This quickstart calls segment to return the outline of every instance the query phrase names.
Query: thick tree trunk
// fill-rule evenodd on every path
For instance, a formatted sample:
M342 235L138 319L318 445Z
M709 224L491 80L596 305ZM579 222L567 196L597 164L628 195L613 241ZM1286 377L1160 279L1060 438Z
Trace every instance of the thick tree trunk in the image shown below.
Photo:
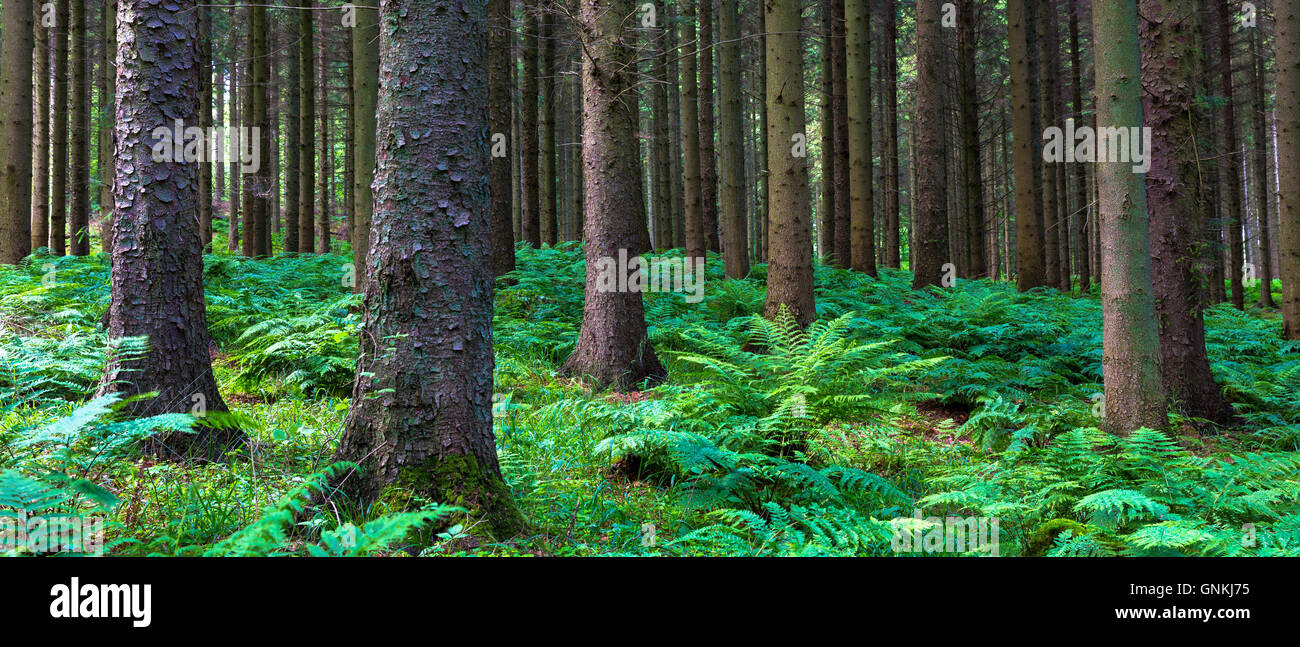
M948 218L945 194L947 183L942 131L943 125L942 95L943 91L942 70L944 63L940 21L940 3L936 0L917 0L917 88L915 122L916 189L916 204L914 240L911 257L914 289L940 284L948 252Z
M577 347L562 367L563 374L588 378L621 391L635 388L645 380L660 381L666 374L648 341L641 293L633 289L615 290L601 289L602 269L623 273L632 268L620 267L620 259L636 256L644 221L642 188L637 159L628 152L636 150L637 100L631 90L636 82L636 48L625 18L633 12L632 0L582 0L580 13L583 50L584 147L586 271L584 313Z
M684 160L685 253L687 258L701 258L705 256L706 245L703 222L700 154L699 93L697 83L698 57L701 53L696 28L696 6L700 0L683 0L682 39L683 51L680 66L682 141Z
M1210 259L1204 257L1204 246L1196 244L1200 233L1198 194L1198 150L1193 144L1199 130L1194 103L1198 76L1196 42L1197 0L1142 0L1140 31L1143 51L1142 82L1145 120L1151 131L1150 169L1146 177L1155 308L1160 328L1161 369L1164 389L1171 405L1185 415L1208 419L1220 424L1229 422L1235 414L1213 379L1205 345L1203 292L1196 288Z
M3 25L4 38L0 52L0 118L3 122L0 134L0 264L16 264L32 252L31 212L33 116L33 52L35 32L33 26L34 12L31 0L10 0L4 6Z
M304 0L298 13L299 23L299 124L299 162L298 222L297 251L304 253L315 253L316 222L315 200L316 180L316 116L314 22L313 0Z
M770 238L765 317L774 319L783 305L802 328L816 319L814 302L811 234L810 227L808 173L806 157L796 154L797 140L806 134L804 106L800 9L798 5L784 0L764 0L766 40L767 78L766 83L768 162L771 183Z
M1126 433L1142 427L1160 428L1166 425L1165 401L1160 377L1160 347L1153 299L1146 194L1143 175L1134 171L1132 161L1112 162L1099 160L1096 164L1100 202L1103 265L1101 275L1103 326L1104 427L1113 432ZM1132 0L1114 0L1093 5L1094 39L1096 46L1097 128L1135 128L1143 126L1136 3Z
M848 128L851 264L852 269L876 276L876 265L874 203L872 181L871 81L869 40L870 30L870 3L866 0L847 0L845 7L846 25L847 114Z
M719 106L720 212L725 271L728 278L742 278L749 274L750 266L745 216L744 191L745 190L743 136L743 114L740 81L741 36L736 6L726 2L719 4L718 13Z
M1293 108L1300 105L1300 7L1289 4L1278 8L1276 19L1275 50L1276 54L1276 93L1278 132L1277 137L1280 214L1281 227L1279 241L1281 266L1282 294L1281 306L1284 322L1283 334L1286 339L1300 340L1300 111Z
M359 365L368 370L358 378L337 458L358 463L364 470L341 478L340 487L361 503L380 502L395 510L419 507L415 497L466 508L471 521L482 519L497 540L515 536L524 526L500 473L492 427L492 284L488 213L490 200L488 123L487 8L484 2L463 2L448 6L417 0L381 0L379 122L371 269L366 285L364 325Z
M1034 121L1031 98L1034 91L1030 67L1031 51L1026 3L1034 0L1008 0L1007 8L1010 72L1010 96L1012 111L1012 122L1016 224L1016 264L1018 289L1022 292L1044 285L1043 234L1036 196L1034 164L1040 141L1033 127Z
M490 139L495 148L498 134L506 139L505 155L498 157L494 154L490 163L491 199L489 223L491 242L493 276L499 276L515 270L515 253L512 223L511 152L518 142L511 139L511 91L510 0L489 0L488 68ZM374 163L374 103L370 103L370 111L364 110L364 99L359 104L359 124L369 131L369 171L364 170L366 151L362 133L358 131L358 222L362 219L361 200L367 203L364 219L369 222L371 197L370 186ZM358 97L365 97L368 90L373 100L379 62L376 42L373 59L358 57ZM377 31L371 30L370 39L378 39ZM373 74L370 81L359 77L363 74ZM377 15L371 15L370 22L377 22ZM373 73L361 68L373 69Z
M115 117L117 150L114 195L119 210L114 232L111 297L107 317L107 335L110 340L147 335L149 351L139 359L113 358L98 392L134 396L155 391L158 396L128 402L122 412L133 417L170 413L210 413L226 411L213 375L209 353L211 341L206 324L202 248L198 225L197 163L154 160L154 128L171 127L175 119L196 124L199 118L197 45L198 21L195 0L175 0L166 7L154 0L119 0L120 71ZM243 441L242 433L228 425L201 426L197 434L169 433L151 440L149 450L167 457L219 458L223 450Z
M714 78L714 58L718 44L714 36L713 13L713 0L699 0L698 5L699 36L701 47L698 57L699 69L698 92L698 114L700 122L700 165L702 216L706 249L715 252L720 252L717 161L715 157Z

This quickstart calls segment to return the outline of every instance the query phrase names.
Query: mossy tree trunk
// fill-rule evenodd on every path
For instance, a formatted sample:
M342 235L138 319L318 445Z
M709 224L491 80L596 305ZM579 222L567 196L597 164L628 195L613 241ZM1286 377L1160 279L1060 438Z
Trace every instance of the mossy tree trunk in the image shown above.
M491 197L487 51L488 14L485 2L468 0L436 4L421 0L383 0L379 6L380 62L375 203L360 360L352 402L337 458L358 463L363 470L341 478L341 489L361 503L379 502L402 508L412 495L466 508L472 517L485 520L493 537L512 537L523 525L500 473L492 429L493 356L492 351L492 282L488 212Z

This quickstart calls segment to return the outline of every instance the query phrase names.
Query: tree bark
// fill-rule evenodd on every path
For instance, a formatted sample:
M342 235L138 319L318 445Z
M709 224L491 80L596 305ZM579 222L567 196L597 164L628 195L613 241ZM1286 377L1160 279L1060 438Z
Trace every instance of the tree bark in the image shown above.
M31 253L32 233L31 229L33 112L33 51L35 34L33 24L34 12L31 0L12 0L6 3L3 18L3 48L0 52L0 110L3 131L0 135L0 264L16 264Z
M1072 218L1072 233L1077 256L1081 290L1083 294L1088 294L1091 289L1090 252L1087 214L1092 211L1088 206L1088 191L1087 168L1084 163L1075 163L1074 168L1076 199L1076 210ZM1080 53L1079 24L1079 16L1082 0L1073 0L1068 8L1071 51L1071 71L1072 107L1076 124L1080 126L1087 123L1083 103L1082 73Z
M628 152L636 150L637 100L631 90L636 82L636 47L626 17L632 14L633 0L582 0L580 13L583 54L584 147L586 271L583 318L577 346L560 371L567 375L591 378L594 382L621 390L632 389L644 381L658 381L667 376L648 340L641 292L602 290L599 284L602 266L616 265L616 272L627 271L617 265L620 258L635 257L644 225L644 205L638 160Z
M823 41L820 53L821 88L819 94L820 105L821 165L821 195L817 226L817 245L821 261L826 264L834 263L835 252L835 186L834 179L835 157L834 106L833 92L835 81L831 50L834 36L834 0L820 0L820 11L823 22L821 34Z
M69 145L69 77L68 62L69 18L69 0L56 0L56 12L53 53L54 57L53 124L51 130L51 144L53 148L51 156L51 184L50 249L55 256L63 256L67 251L66 239L68 207L67 201L68 189Z
M1022 292L1044 285L1043 233L1037 204L1034 167L1039 141L1033 127L1034 120L1031 97L1034 90L1030 70L1031 51L1026 3L1034 0L1007 0L1007 15L1010 70L1010 95L1012 111L1012 122L1016 228L1016 264L1018 289Z
M870 27L870 3L866 0L847 0L845 7L846 25L847 115L848 127L851 263L851 268L876 277L875 223L872 179L871 102L872 104L869 43Z
M900 194L897 100L898 70L896 49L897 31L897 0L884 0L885 39L882 57L885 63L885 76L887 81L885 85L884 141L885 189L884 203L885 217L885 248L883 256L885 266L897 269L901 267L900 220Z
M301 81L302 71L299 53L291 48L286 54L287 78L284 87L285 112L284 175L284 193L283 224L284 228L283 249L285 253L297 253L300 249L300 201L302 171L301 164L302 136L301 131ZM376 22L374 9L357 7L357 26L352 34L355 39L357 31ZM298 42L301 37L301 26L297 15L291 11L287 19L288 43ZM357 277L362 275L363 261L356 261ZM371 15L369 19L363 17L368 11Z
M748 275L750 270L745 214L744 185L743 113L740 83L741 36L736 5L723 2L718 7L718 28L719 94L720 212L725 275L729 278L742 278Z
M489 22L488 47L489 126L493 143L498 134L506 138L506 155L501 157L492 156L490 165L491 199L489 223L491 242L493 276L500 276L515 270L515 254L512 221L511 157L518 142L511 138L511 68L513 64L510 45L510 0L489 0L488 11ZM367 204L365 219L369 221L370 185L374 162L374 135L373 102L369 111L358 110L362 121L369 118L370 171L364 171L359 166L357 194L359 204L364 194ZM363 74L362 65L375 68L371 78L376 78L379 64L377 46L372 60L358 58L358 75ZM372 80L363 81L370 87L362 86L363 80L358 78L359 97L377 88ZM358 137L358 160L364 160L365 150L360 131ZM371 39L378 39L377 30L372 30ZM363 211L358 203L358 221ZM370 21L377 22L377 16L372 16Z
M1184 414L1226 425L1235 414L1214 381L1206 351L1203 315L1205 291L1197 288L1211 260L1199 242L1201 207L1198 203L1198 150L1195 144L1199 128L1194 102L1199 75L1196 46L1197 0L1142 0L1140 33L1143 51L1142 82L1145 120L1151 131L1150 169L1146 177L1155 310L1160 328L1160 363L1164 389L1171 405Z
M115 123L117 148L114 194L119 210L114 230L111 297L107 315L107 336L110 340L147 335L149 350L142 358L114 357L97 392L133 396L157 391L156 396L127 403L121 412L133 417L172 413L214 413L226 410L213 375L209 353L211 341L206 325L202 248L198 225L197 163L154 160L154 128L172 126L174 119L198 123L198 17L195 0L119 0L118 20L120 79L116 101ZM219 458L223 450L244 441L243 433L225 423L201 427L197 434L171 432L151 439L148 450L167 457Z
M522 225L523 241L535 248L541 247L540 212L539 153L539 86L538 81L539 67L538 20L534 9L525 4L522 49L523 68L522 89L521 117L520 121L522 160L521 164L522 180Z
M846 0L832 0L832 36L831 40L832 108L834 141L832 178L834 186L835 258L837 267L848 268L852 266L853 243L852 220L852 197L850 163L850 137L849 118L846 19Z
M681 41L684 48L680 67L682 142L684 161L685 253L687 258L703 258L706 251L703 226L700 153L699 94L696 78L700 48L696 28L696 6L700 0L684 0L682 4L683 10L682 35Z
M914 289L940 284L948 251L948 218L945 191L947 180L944 160L942 94L943 90L942 69L944 64L940 20L940 3L936 0L917 0L917 87L915 120L916 194L915 232L911 258Z
M1114 162L1100 160L1096 164L1100 203L1103 266L1101 274L1103 329L1104 426L1113 433L1126 433L1142 427L1156 429L1166 426L1166 412L1160 372L1160 348L1153 298L1146 194L1143 175L1132 170L1132 161ZM1136 3L1132 0L1114 0L1093 5L1098 128L1134 128L1143 126Z
M200 63L199 82L200 127L206 132L212 124L212 46L211 19L210 8L198 6L199 16L199 59ZM199 232L204 251L208 251L212 235L213 198L211 181L213 164L205 152L199 163ZM108 225L111 212L105 214L104 241L111 241L111 229ZM100 173L103 178L107 165L102 163L103 157L101 156ZM106 139L103 135L108 129L101 130L101 146Z
M315 239L316 233L315 193L316 187L316 116L314 22L313 0L304 0L299 11L299 99L300 103L299 118L299 147L298 160L299 166L298 221L297 252L314 254L316 247Z
M51 53L51 29L41 24L41 19L34 19L35 42L33 80L34 84L33 127L33 175L30 222L31 250L50 247L50 159L51 141L50 137L51 117L50 103L51 93L50 73ZM7 64L1 64L4 70L15 69Z
M1233 80L1232 55L1230 36L1230 27L1234 19L1228 6L1229 0L1210 0L1216 3L1218 17L1216 21L1218 40L1217 46L1220 51L1219 70L1222 95L1225 101L1223 112L1224 159L1226 163L1228 182L1225 225L1227 236L1229 266L1228 275L1232 304L1239 310L1244 309L1243 264L1242 215L1242 190L1244 179L1238 157L1241 153L1238 142Z
M718 175L714 141L715 136L714 97L714 58L718 43L714 37L713 14L713 0L699 0L698 6L699 34L701 49L698 57L699 67L698 96L698 114L700 121L700 165L702 216L706 249L715 252L721 251L719 234Z
M538 77L541 99L539 107L539 155L538 182L540 233L541 242L553 247L558 239L556 164L556 137L555 132L556 118L555 81L556 67L555 63L556 19L549 8L542 8L543 14L540 23L541 31L539 59L540 67ZM661 94L664 90L663 84L655 84ZM663 156L666 164L666 152Z
M431 3L420 0L382 0L380 4L380 71L377 157L371 269L366 285L364 324L359 373L337 458L358 463L364 470L341 478L340 487L360 503L382 502L392 509L416 508L415 496L468 509L469 524L482 518L496 540L516 535L524 525L500 473L492 427L492 281L489 246L490 154L484 135L488 127L487 6L484 2Z
M1264 87L1265 83L1264 61L1262 49L1260 28L1249 29L1252 64L1252 88L1254 109L1252 114L1255 174L1257 197L1257 219L1259 236L1260 266L1259 277L1261 284L1259 304L1261 308L1276 308L1272 295L1272 280L1274 275L1269 207L1266 118L1268 114Z
M1056 70L1057 50L1054 23L1055 15L1050 2L1040 2L1036 9L1037 48L1039 77L1038 88L1038 105L1042 128L1059 127L1054 100L1058 83ZM1041 196L1043 229L1043 254L1045 262L1045 285L1059 288L1062 272L1058 251L1060 234L1057 187L1057 177L1061 169L1059 163L1054 161L1041 161Z
M1284 339L1300 340L1300 112L1293 108L1300 105L1300 7L1290 4L1277 6L1275 39L1276 99L1278 107L1287 106L1292 108L1277 110L1277 137L1280 214L1280 231L1279 244L1281 261L1283 332Z
M813 290L812 248L810 227L808 173L806 158L795 154L796 137L805 137L805 129L800 10L798 4L780 0L764 0L766 40L767 78L766 83L768 162L771 183L769 227L771 232L765 313L766 318L775 318L782 306L786 307L800 327L805 327L816 319Z
M963 180L965 185L964 204L964 225L966 233L968 255L965 261L965 278L982 278L986 273L986 250L984 190L984 179L980 162L979 99L976 80L976 62L977 38L974 0L963 0L958 11L959 74L960 130L962 145L961 163Z

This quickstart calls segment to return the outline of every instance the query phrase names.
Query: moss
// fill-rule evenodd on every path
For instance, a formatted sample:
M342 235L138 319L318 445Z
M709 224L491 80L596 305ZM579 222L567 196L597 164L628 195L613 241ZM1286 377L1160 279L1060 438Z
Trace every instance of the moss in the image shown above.
M1043 556L1054 544L1056 537L1067 530L1071 531L1075 537L1089 534L1088 528L1082 524L1073 520L1061 518L1055 518L1040 525L1030 537L1027 555L1032 556Z
M427 546L434 534L459 522L472 534L481 534L492 540L504 540L521 534L527 526L514 503L510 490L499 476L483 470L473 455L448 455L440 457L432 457L421 463L402 467L395 481L384 490L379 499L390 511L411 510L421 507L416 498L465 510L433 527L421 529L420 536L412 540Z

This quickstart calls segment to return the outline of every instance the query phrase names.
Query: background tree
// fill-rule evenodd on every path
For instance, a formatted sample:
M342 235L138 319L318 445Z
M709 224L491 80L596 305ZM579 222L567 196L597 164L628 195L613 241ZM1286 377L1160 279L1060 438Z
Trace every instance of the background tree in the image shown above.
M718 212L718 173L715 153L714 62L718 44L715 35L713 15L713 0L698 0L698 34L701 48L698 57L699 68L698 87L698 114L700 122L699 150L702 211L702 217L707 251L720 252Z
M1101 276L1103 320L1103 373L1105 393L1105 426L1113 432L1124 433L1141 427L1160 428L1166 425L1166 413L1160 373L1160 347L1152 295L1150 248L1148 236L1147 201L1143 175L1133 170L1133 162L1098 161L1096 167L1100 206L1103 265ZM1133 0L1116 0L1093 5L1093 22L1096 47L1097 128L1134 128L1143 126L1136 5Z
M314 23L312 6L314 0L304 0L298 13L299 59L299 140L298 221L297 252L314 253L316 249L316 210L315 206L316 176L316 117Z
M197 218L198 202L197 163L153 160L153 129L180 121L198 123L198 15L195 0L173 0L171 7L154 0L119 0L120 74L115 121L117 148L114 196L120 208L113 232L112 283L106 330L109 340L141 336L149 337L149 351L140 358L114 354L98 392L134 396L156 392L157 396L130 401L122 412L135 418L164 413L221 412L227 410L213 376L209 351L211 342L206 323L202 249ZM202 426L197 434L173 433L154 439L151 450L164 456L217 458L222 450L243 441L242 432L227 425Z
M540 212L541 206L539 164L539 56L540 52L538 36L539 24L535 8L525 3L521 55L523 64L521 82L521 96L520 113L522 193L521 198L522 240L533 247L541 247L541 237Z
M704 257L706 249L702 207L702 196L700 154L699 93L696 79L700 44L697 38L695 7L700 0L683 0L682 43L683 48L680 68L682 141L684 173L684 199L685 253L688 258Z
M43 25L43 11L41 17L34 20L35 42L33 79L35 96L33 110L33 158L32 165L33 175L30 218L31 250L49 247L50 208L51 96L51 81L49 73L51 66L51 28ZM0 58L0 74L15 68L6 64ZM6 109L4 114L21 114L21 107L19 113L11 113Z
M1276 114L1280 204L1280 234L1282 294L1281 306L1284 320L1283 334L1286 339L1300 340L1300 111L1292 109L1279 109ZM1300 106L1300 10L1294 6L1279 3L1276 18L1275 50L1277 75L1276 102L1278 106Z
M768 159L771 188L769 260L765 317L775 318L781 305L787 307L801 327L805 327L816 318L814 303L808 179L803 83L800 9L797 4L779 0L764 0L767 71L766 84Z
M847 0L845 5L847 78L849 175L851 258L851 267L872 276L876 276L876 257L874 203L872 183L872 167L871 82L869 41L870 27L870 3L866 0Z
M566 375L585 377L618 390L628 390L645 380L658 381L667 376L648 340L641 292L633 291L605 291L599 288L601 267L634 255L638 251L640 231L644 228L643 196L636 158L627 153L634 149L637 125L636 100L634 95L636 50L626 18L632 14L633 0L583 0L580 12L583 65L584 140L583 145L586 196L584 229L586 264L583 318L576 349L560 369Z
M512 202L510 154L519 142L511 138L511 93L510 10L510 0L490 0L488 5L489 23L488 45L489 125L493 144L498 133L506 138L506 157L492 157L490 172L492 196L490 222L493 276L500 276L515 269L515 256L514 239L511 221ZM362 167L358 167L358 202L362 194ZM364 194L369 197L370 173L365 173ZM364 145L359 145L358 160L367 153ZM378 59L376 50L373 63L377 77ZM360 88L362 70L359 64L357 80ZM373 138L372 134L370 157L373 170ZM364 120L366 112L359 107L359 113ZM362 212L358 204L358 222ZM378 38L378 33L374 32L373 38ZM362 141L358 132L358 144Z
M948 224L947 203L944 193L947 184L942 134L942 70L944 54L941 47L940 4L937 0L917 0L917 88L915 121L916 161L916 203L914 243L912 250L913 288L940 284L948 252Z
M1018 288L1023 291L1044 285L1043 233L1037 204L1034 165L1040 142L1034 127L1033 108L1031 102L1034 90L1030 69L1031 50L1026 2L1031 0L1007 0L1008 52L1010 64L1010 95L1012 116L1016 228L1016 263Z
M747 231L743 199L745 179L744 173L743 120L740 81L741 37L736 5L723 2L717 9L719 43L717 49L719 68L718 97L720 208L725 275L731 278L741 278L749 274L750 266Z
M63 256L67 251L66 240L68 208L67 201L69 158L68 120L69 90L68 50L69 32L69 0L57 0L54 30L53 62L53 122L51 128L51 178L50 249L56 256Z
M0 263L15 264L31 253L31 216L33 79L34 12L31 0L6 1L3 19L3 39L0 52L0 113L3 124L0 134Z

